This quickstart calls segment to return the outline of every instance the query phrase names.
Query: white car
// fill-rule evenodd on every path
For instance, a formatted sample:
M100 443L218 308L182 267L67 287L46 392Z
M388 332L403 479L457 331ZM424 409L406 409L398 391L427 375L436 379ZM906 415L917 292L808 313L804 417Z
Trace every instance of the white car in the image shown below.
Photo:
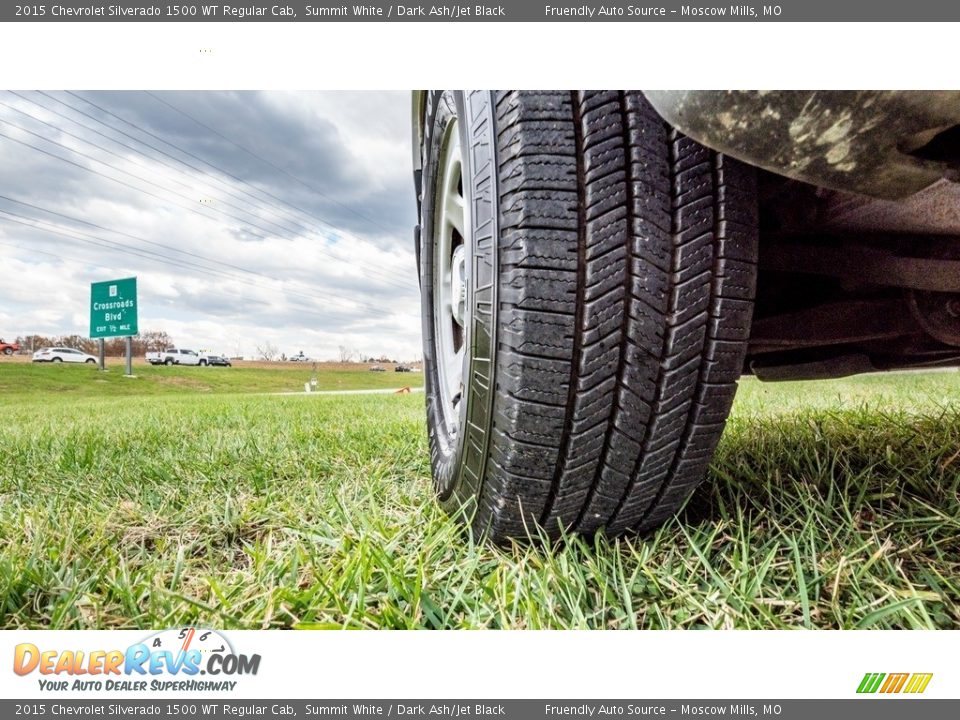
M98 359L94 356L75 349L62 347L53 347L51 348L42 348L33 353L32 362L65 362L76 363L97 364Z

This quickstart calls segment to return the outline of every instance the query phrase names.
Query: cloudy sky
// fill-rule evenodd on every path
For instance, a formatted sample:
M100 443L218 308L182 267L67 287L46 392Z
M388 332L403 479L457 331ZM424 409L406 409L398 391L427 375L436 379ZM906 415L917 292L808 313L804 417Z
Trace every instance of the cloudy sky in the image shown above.
M289 355L302 350L313 358L337 358L341 346L368 354L414 359L420 355L418 295L412 240L415 211L410 162L409 97L406 93L3 92L0 100L0 335L89 333L89 283L134 275L138 278L141 330L167 330L178 345L252 357L267 341Z

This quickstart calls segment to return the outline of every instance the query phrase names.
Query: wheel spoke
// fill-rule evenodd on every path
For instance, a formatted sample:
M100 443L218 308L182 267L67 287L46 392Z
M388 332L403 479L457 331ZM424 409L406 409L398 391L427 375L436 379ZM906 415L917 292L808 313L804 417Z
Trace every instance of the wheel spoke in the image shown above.
M451 192L447 197L445 210L447 222L455 228L462 238L464 236L465 220L465 204L464 199L458 192Z
M460 352L452 353L448 354L445 359L445 374L447 382L447 389L451 400L460 393L462 380L462 367L464 356L462 348Z

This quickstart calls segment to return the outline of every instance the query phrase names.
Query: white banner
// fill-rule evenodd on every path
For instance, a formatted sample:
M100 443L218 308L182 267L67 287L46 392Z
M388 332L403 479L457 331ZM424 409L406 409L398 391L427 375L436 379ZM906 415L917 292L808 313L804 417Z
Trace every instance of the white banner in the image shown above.
M914 674L930 674L921 695L926 698L960 698L956 631L889 631L829 632L783 631L661 631L657 632L605 631L444 632L400 631L363 632L209 631L198 627L162 631L7 631L0 636L0 687L5 698L137 699L142 697L299 698L558 698L812 698L835 699L863 697L858 691L867 674L905 675L899 693L874 691L877 696L905 695Z

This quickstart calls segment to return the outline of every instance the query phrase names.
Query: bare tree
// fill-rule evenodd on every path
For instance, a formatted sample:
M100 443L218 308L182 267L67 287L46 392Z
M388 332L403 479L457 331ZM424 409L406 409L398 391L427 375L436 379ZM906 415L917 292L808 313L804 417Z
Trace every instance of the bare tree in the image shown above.
M139 345L135 339L134 348L136 354L143 353L150 351L160 351L174 344L172 339L166 331L160 330L149 330L141 333L139 337Z
M261 345L257 345L256 348L257 353L260 359L267 361L272 361L276 359L279 353L279 349L268 340Z

